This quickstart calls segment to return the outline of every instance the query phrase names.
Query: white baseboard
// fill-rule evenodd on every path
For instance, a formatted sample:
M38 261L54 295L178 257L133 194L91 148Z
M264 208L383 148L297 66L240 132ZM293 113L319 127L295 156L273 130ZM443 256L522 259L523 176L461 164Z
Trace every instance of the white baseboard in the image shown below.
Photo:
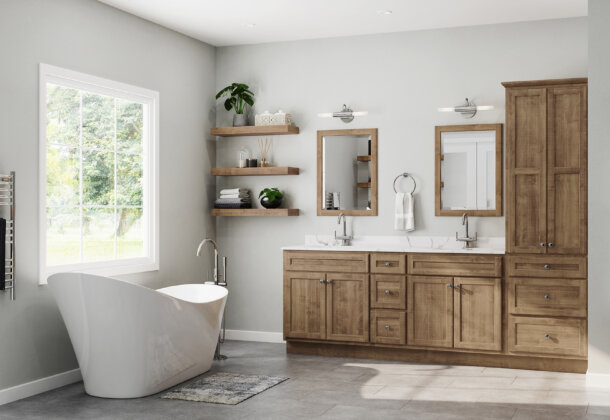
M0 390L0 406L5 404L25 398L54 389L83 380L79 368L29 382Z
M283 336L284 335L280 332L248 331L242 330L230 330L226 329L226 339L231 340L252 341L274 343L284 343Z
M602 389L606 390L610 389L610 374L604 374L587 372L586 377L586 387L589 389Z

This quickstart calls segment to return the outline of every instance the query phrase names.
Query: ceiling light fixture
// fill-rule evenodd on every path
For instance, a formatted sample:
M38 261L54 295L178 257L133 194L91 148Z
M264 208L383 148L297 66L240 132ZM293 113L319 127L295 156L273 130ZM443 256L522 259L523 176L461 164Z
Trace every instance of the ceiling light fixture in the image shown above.
M438 112L456 112L461 114L465 118L471 118L475 116L478 111L493 110L494 106L489 105L485 106L479 106L475 105L473 101L466 98L465 100L465 104L459 106L438 108Z
M344 123L348 123L352 121L356 116L363 116L368 114L368 111L354 111L346 105L344 103L342 110L337 112L327 113L319 113L317 117L328 118L340 118Z

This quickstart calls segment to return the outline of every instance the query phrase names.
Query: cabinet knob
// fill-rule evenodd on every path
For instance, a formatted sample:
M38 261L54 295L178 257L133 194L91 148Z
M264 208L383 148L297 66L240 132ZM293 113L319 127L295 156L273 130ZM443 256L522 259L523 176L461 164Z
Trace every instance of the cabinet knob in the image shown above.
M385 290L385 294L388 295L390 294L390 291L389 290Z
M546 243L542 242L540 244L541 247L545 247L546 245Z
M390 326L388 324L387 326L386 324L385 329L389 331L390 330Z
M550 337L550 336L547 332L544 336L545 339L549 339Z
M454 287L456 290L460 288L460 285L459 284L455 284Z
M548 264L545 264L544 267L544 269L548 269L547 270L551 268L552 267Z
M324 279L320 279L320 283L323 283L321 284L325 283L325 280Z
M550 243L548 243L548 247L553 247L554 245L552 242Z
M385 266L388 267L392 266L391 265L391 263L389 262L385 262Z
M544 295L544 299L548 301L550 298L551 297L547 294L548 295Z
M448 288L452 288L452 285L451 284L447 284L446 287Z
M327 281L326 279L326 283L329 284L332 282L332 279L328 279Z

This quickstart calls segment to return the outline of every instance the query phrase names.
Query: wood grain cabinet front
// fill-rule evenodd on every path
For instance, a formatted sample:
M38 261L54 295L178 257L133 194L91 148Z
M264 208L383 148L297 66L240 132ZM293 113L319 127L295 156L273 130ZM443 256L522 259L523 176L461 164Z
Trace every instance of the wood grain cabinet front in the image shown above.
M406 277L403 275L370 275L370 288L371 308L390 309L406 309Z
M561 278L578 278L585 279L587 276L587 257L583 256L556 256L546 255L542 256L532 255L512 255L506 257L507 267L507 275L513 277L545 277L558 279Z
M284 309L283 313L284 331L284 338L322 339L326 338L326 274L311 272L284 272Z
M445 254L410 254L408 257L408 274L423 275L458 276L502 277L502 255L481 255Z
M295 271L335 272L346 273L369 273L369 253L334 251L321 252L313 251L284 251L283 257L284 259L284 270Z
M406 262L407 258L406 254L398 253L372 253L370 262L371 268L371 273L390 274L406 274Z
M406 314L404 311L394 310L381 310L377 309L371 311L370 329L371 339L371 343L389 344L404 345L406 342Z
M508 323L508 352L517 354L521 353L542 354L560 356L569 356L586 357L587 349L586 320L573 318L552 318L517 316L509 316Z
M453 305L454 301L453 292L453 277L408 276L407 297L408 301L407 322L407 341L408 345L431 347L441 347L448 348L453 347Z
M506 284L508 309L509 313L517 315L536 315L578 317L587 317L587 281L582 279L552 279L530 278L508 278Z

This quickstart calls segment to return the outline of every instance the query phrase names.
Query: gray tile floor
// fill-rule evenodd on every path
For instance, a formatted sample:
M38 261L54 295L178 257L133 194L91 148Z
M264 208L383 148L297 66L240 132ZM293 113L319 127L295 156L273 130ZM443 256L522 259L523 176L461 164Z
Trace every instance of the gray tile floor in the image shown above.
M91 397L85 394L81 382L0 407L0 419L222 419L296 419L300 418L341 419L541 419L610 419L610 390L586 390L584 375L533 371L377 361L372 360L293 355L286 355L284 345L233 341L225 344L223 351L230 358L223 362L214 362L213 371L289 376L289 380L235 406L231 406L162 399L158 395L133 400L114 400Z

